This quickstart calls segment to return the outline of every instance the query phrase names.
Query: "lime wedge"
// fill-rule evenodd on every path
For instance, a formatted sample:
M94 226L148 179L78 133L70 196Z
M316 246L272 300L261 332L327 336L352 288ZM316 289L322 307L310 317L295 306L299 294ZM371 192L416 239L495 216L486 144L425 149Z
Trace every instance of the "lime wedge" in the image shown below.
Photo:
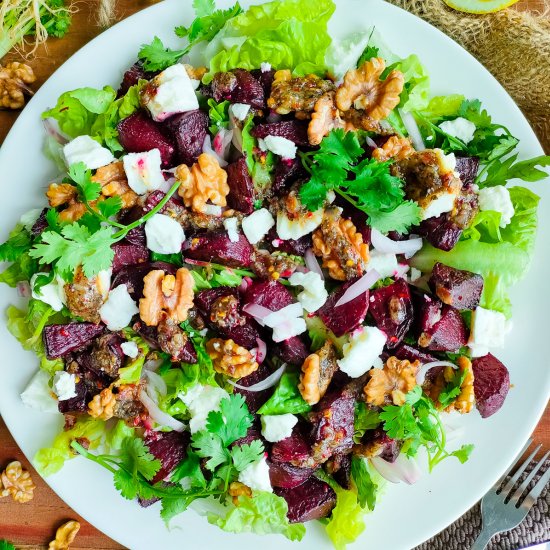
M443 0L449 7L462 12L476 14L482 14L496 12L515 4L518 0Z

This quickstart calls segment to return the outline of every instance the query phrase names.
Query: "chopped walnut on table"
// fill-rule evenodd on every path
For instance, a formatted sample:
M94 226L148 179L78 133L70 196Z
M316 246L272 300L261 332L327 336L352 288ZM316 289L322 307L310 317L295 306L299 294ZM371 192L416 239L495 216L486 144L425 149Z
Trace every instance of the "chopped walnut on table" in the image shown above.
M376 406L384 406L392 403L399 406L405 403L405 395L416 386L416 375L420 364L418 360L412 363L406 360L400 360L393 356L388 358L383 368L374 368L370 370L370 378L364 389L365 398L367 403Z
M32 95L32 91L28 88L28 84L34 83L37 80L32 68L25 64L17 62L12 62L0 67L0 108L14 110L22 108L25 103L25 95Z
M301 368L302 372L300 376L299 390L304 400L310 405L314 405L319 402L326 392L334 374L338 369L336 353L334 346L330 340L327 340L323 346L315 353L309 355L305 360Z
M65 523L58 528L56 534L55 539L49 543L48 550L67 550L74 541L80 529L80 522L72 520Z
M364 243L362 237L351 220L342 218L336 208L326 209L323 220L320 226L313 234L313 252L322 258L322 267L328 269L330 276L337 280L348 280L363 275L369 258L368 245Z
M384 144L383 146L375 149L372 153L372 157L380 162L384 162L391 159L402 160L406 158L415 152L413 147L409 138L405 138L397 136L391 136Z
M240 482L232 482L229 486L229 491L228 489L229 494L232 498L233 503L235 506L239 506L239 496L243 496L252 497L252 490L246 485Z
M10 462L0 476L0 497L4 497L11 496L14 501L20 503L26 503L33 499L35 486L29 472L23 469L22 464L18 461Z
M206 214L208 201L217 206L224 207L227 205L226 198L229 193L229 186L227 182L227 173L213 156L203 152L198 158L198 161L190 168L183 164L178 166L175 171L175 179L180 182L178 193L182 198L186 207L190 207L195 212Z
M316 101L313 112L308 127L308 140L311 145L319 145L324 137L330 133L333 129L342 128L346 125L340 117L339 112L334 103L334 93L332 92L323 96Z
M185 321L193 304L194 293L193 292L194 282L190 272L185 268L179 268L175 275L167 274L162 270L153 270L144 277L144 285L143 298L140 299L139 306L140 318L149 326L157 326L162 320L169 319L179 323Z
M135 205L138 200L138 195L129 187L127 178L124 169L123 162L117 161L97 169L96 173L91 177L91 181L100 184L102 188L101 192L104 197L120 196L123 208L129 208Z
M213 362L214 369L218 372L234 378L240 378L248 375L257 370L259 366L251 352L245 348L237 344L231 339L225 340L218 338L213 338L208 341L206 345L206 350Z

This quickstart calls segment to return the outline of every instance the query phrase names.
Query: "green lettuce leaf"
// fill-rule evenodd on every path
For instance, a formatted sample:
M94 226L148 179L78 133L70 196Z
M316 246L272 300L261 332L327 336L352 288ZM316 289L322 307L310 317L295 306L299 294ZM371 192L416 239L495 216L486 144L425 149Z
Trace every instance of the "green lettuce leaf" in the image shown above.
M136 383L140 380L145 359L150 350L150 348L143 338L130 329L124 329L123 332L125 340L135 342L138 347L138 355L134 358L129 360L124 367L120 368L118 374L120 381L127 384Z
M6 311L7 319L7 327L10 332L21 344L24 349L33 351L39 354L43 354L42 330L48 322L56 313L50 306L38 300L32 299L29 302L27 311L24 311L14 306L9 306Z
M311 409L310 405L302 398L298 388L299 377L297 373L289 372L285 372L281 378L275 391L268 401L258 410L258 414L273 415L289 413L296 414L307 412Z
M432 121L446 117L450 117L457 118L459 110L465 99L464 95L456 94L452 94L445 96L436 96L431 98L426 108L421 111L421 114L426 118Z
M423 110L429 105L430 79L427 70L421 62L417 55L413 54L387 67L383 74L383 78L395 69L403 72L405 83L400 98L399 108L407 112Z
M364 511L358 501L357 494L350 490L342 489L338 484L334 483L332 485L337 495L337 502L329 520L325 527L326 531L336 550L344 550L347 544L354 542L357 538L365 529L365 524L363 520Z
M107 432L105 438L105 442L109 449L111 453L121 450L123 441L127 438L135 438L135 429L129 426L122 420L118 420L117 422L111 430Z

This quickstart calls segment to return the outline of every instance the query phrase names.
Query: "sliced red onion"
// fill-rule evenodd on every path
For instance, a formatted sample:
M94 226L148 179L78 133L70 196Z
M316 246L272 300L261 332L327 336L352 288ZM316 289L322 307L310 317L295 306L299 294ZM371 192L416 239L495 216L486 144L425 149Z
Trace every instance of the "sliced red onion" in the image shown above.
M161 426L166 426L178 432L183 432L186 428L185 424L177 420L160 409L156 403L150 398L144 390L141 390L139 394L139 398L142 403L147 409L152 420Z
M341 306L349 302L359 296L365 293L381 278L379 273L375 270L371 269L364 275L347 289L338 301L336 302L335 307Z
M316 273L320 276L322 280L324 280L324 276L323 272L313 251L312 248L308 248L305 253L304 258L306 266L309 270Z
M275 371L269 376L263 380L253 385L249 386L243 386L229 379L228 378L228 382L235 387L239 389L247 391L256 392L262 391L270 388L276 385L282 376L286 368L287 364L285 363Z
M31 288L29 282L25 281L21 281L17 283L17 291L19 296L23 298L27 298L31 296Z
M256 361L260 364L265 360L267 353L267 346L265 342L260 338L256 338L257 347L250 350L253 356L255 356Z
M64 145L71 140L60 130L58 123L55 119L51 118L46 118L43 122L44 129L48 135L52 137L55 141L61 145Z
M421 386L424 382L427 373L430 369L443 366L443 367L448 366L454 368L455 370L459 368L457 365L451 362L447 361L435 361L423 364L419 370L416 376L417 384Z
M146 390L149 396L154 400L154 393L152 396L149 390L155 390L159 395L164 396L167 394L167 387L166 383L162 377L154 371L150 370L145 370L144 373L148 381L147 385Z
M395 483L404 482L410 485L414 484L419 478L421 473L415 458L407 458L405 454L400 454L395 462L391 463L378 456L370 459L371 463L381 476L391 483Z
M229 151L229 146L232 142L233 130L229 130L224 128L220 128L217 133L212 142L212 146L218 155L225 159L227 158Z
M212 144L211 139L209 135L207 135L204 140L203 145L202 151L214 157L222 168L228 165L226 160L221 156L212 148Z
M376 148L374 149L378 148L378 146L374 140L371 137L367 136L366 136L365 140L368 146L369 145L371 147Z
M395 241L385 236L375 228L371 228L371 243L374 248L381 253L388 254L403 254L407 259L411 257L422 248L422 238L418 237L402 241Z
M269 315L274 312L258 304L253 303L249 303L243 307L243 311L248 314L255 318L257 322L264 326L263 320Z
M150 359L146 361L145 362L143 368L144 370L149 371L157 371L163 363L163 359Z
M422 151L426 149L420 130L416 121L413 115L400 109L399 113L401 116L404 125L408 133L414 147L418 151Z
M290 319L303 316L303 308L300 303L296 302L289 305L279 310L272 312L263 319L264 324L271 328L281 325L286 322Z

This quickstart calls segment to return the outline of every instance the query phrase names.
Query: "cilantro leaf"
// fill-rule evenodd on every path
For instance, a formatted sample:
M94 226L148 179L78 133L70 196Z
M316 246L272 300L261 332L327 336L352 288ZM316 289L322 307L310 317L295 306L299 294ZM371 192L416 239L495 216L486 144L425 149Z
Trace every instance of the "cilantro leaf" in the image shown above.
M357 67L360 67L366 62L373 58L378 57L379 53L379 48L371 45L367 45L367 46L362 53L357 62Z
M231 452L233 463L237 471L241 472L249 465L259 460L263 457L264 449L263 443L257 439L248 444L237 446Z
M301 203L311 211L315 211L322 207L323 204L326 199L327 190L327 186L315 176L312 176L311 179L302 185L299 192Z
M138 54L138 58L143 61L143 66L146 71L161 71L178 62L180 58L188 52L187 48L180 50L174 50L165 47L163 43L159 37L155 36L152 42L149 45L143 44Z
M458 112L458 116L468 119L478 127L486 127L491 125L492 121L491 117L484 108L483 110L480 99L474 99L472 100L464 100L461 105Z
M474 444L466 444L459 447L461 448L449 454L455 457L463 464L468 460L474 448Z
M389 212L373 211L369 212L369 225L376 228L382 233L386 233L390 231L396 231L403 234L407 232L412 225L416 225L420 222L421 216L421 209L417 203L413 201L404 201Z
M215 0L193 0L193 8L197 17L201 17L205 16L210 15L214 12L215 8Z
M113 474L114 486L121 494L125 499L132 500L138 496L139 492L140 485L138 481L133 477L131 473L123 469L119 469Z
M239 394L233 394L220 402L220 411L213 411L208 414L207 421L207 428L212 434L216 434L221 440L224 446L228 446L236 440L245 436L249 427L252 425L253 419L247 408L244 397Z
M354 422L354 434L353 438L355 443L359 443L366 431L377 428L381 423L378 412L368 408L365 402L361 401L357 401L355 405Z
M0 550L16 550L15 546L5 540L0 540Z
M202 458L210 458L206 463L206 467L211 471L215 470L218 466L227 462L230 457L228 452L219 436L205 431L200 431L193 435L192 442L193 447L197 455Z
M85 202L92 202L98 199L101 194L101 186L99 183L91 181L91 170L87 169L85 164L83 162L79 162L70 166L68 172L70 178L76 183L81 199Z
M140 474L148 481L152 479L161 467L161 462L152 455L142 439L135 437L127 437L122 441L121 448L121 455L123 458L123 463L130 471L136 471Z
M196 486L204 488L206 487L206 480L200 466L199 455L188 449L186 458L177 465L171 475L171 481L177 483L183 479L188 479L192 486Z
M98 202L97 205L99 211L102 216L106 218L109 218L116 215L122 208L122 201L120 196L112 196L114 197L109 197L104 200Z
M376 505L378 486L372 479L367 463L364 459L354 455L351 462L351 476L357 489L357 499L362 508L368 507L369 510L373 511Z

